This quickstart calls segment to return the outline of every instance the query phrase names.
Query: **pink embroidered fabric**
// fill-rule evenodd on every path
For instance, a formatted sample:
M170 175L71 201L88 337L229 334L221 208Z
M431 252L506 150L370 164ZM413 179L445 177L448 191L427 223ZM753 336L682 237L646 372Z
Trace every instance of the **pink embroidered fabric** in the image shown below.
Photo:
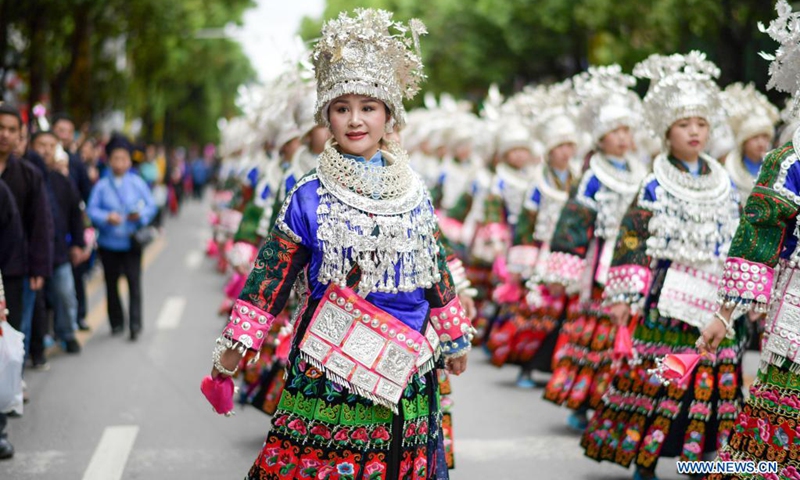
M604 293L605 298L607 303L612 303L618 301L631 301L636 299L634 297L645 296L650 286L652 279L652 274L649 268L637 265L622 265L609 268L608 278Z
M457 296L446 305L440 308L432 309L430 314L431 322L441 341L446 342L454 341L460 339L462 336L470 334L472 330L472 325Z
M223 332L224 336L239 342L247 348L257 351L260 351L263 342L271 326L275 319L272 315L256 307L249 303L240 299L235 302L231 313L230 320Z
M547 259L545 279L548 283L559 283L565 285L572 285L578 282L581 278L586 264L585 260L575 255L563 252L551 252Z
M723 300L732 301L747 301L765 305L769 303L774 280L774 269L762 264L735 257L730 257L725 262L725 268L719 286L718 296Z

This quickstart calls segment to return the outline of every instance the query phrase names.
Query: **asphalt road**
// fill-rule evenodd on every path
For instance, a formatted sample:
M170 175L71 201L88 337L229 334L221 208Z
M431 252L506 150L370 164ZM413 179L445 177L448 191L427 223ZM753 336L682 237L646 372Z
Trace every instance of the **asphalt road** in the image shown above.
M230 419L215 415L199 391L199 380L211 370L210 352L224 322L215 314L225 279L214 271L213 262L203 256L203 246L210 233L205 221L206 207L195 202L167 224L165 236L148 248L144 281L144 332L137 343L110 335L100 272L90 281L90 323L95 327L90 335L83 335L84 351L75 357L55 352L50 359L51 369L45 372L27 371L25 375L31 397L22 419L10 419L9 434L17 452L13 460L0 462L0 479L26 480L52 478L68 480L219 480L243 478L260 449L269 426L269 417L253 409L245 409ZM625 480L633 473L611 464L598 464L583 457L578 436L565 428L567 412L541 400L541 391L524 391L514 388L515 369L498 370L488 364L482 351L472 352L468 372L454 380L456 469L450 474L453 480L558 479ZM662 479L678 479L673 461L663 461L657 470Z

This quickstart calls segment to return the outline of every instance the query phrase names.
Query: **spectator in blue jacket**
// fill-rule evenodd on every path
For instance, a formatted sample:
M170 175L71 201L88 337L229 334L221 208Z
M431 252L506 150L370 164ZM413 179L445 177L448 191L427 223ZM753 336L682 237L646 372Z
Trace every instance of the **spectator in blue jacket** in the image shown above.
M131 168L131 145L126 138L120 135L114 135L106 146L106 153L111 175L101 179L95 186L90 197L87 212L98 233L99 254L103 264L106 285L108 314L113 335L121 334L124 330L124 317L117 284L120 276L124 274L129 285L129 324L131 340L136 340L142 328L142 306L141 283L142 250L131 239L136 231L150 223L155 216L157 208L146 184L140 177L129 172Z

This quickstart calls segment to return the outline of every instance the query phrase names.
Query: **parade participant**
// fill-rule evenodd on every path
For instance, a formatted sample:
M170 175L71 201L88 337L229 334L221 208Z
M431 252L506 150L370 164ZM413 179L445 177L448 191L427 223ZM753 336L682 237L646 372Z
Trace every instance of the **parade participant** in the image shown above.
M205 378L202 389L220 414L230 411L231 375L245 349L258 350L265 333L284 306L295 278L301 270L306 270L310 293L292 345L286 386L263 449L247 478L295 479L302 474L320 477L332 475L366 478L371 476L402 477L412 470L417 478L448 478L443 453L436 378L432 371L437 349L442 349L448 370L457 375L465 371L472 330L455 293L445 260L431 203L423 184L410 168L405 151L380 149L384 132L406 121L402 98L414 95L423 76L418 54L408 49L425 29L419 21L411 20L410 28L391 20L391 12L368 9L327 22L313 55L318 85L317 122L330 127L333 137L320 157L318 169L298 182L283 205L277 223L259 254L255 267L216 348L213 376Z
M725 158L725 166L740 194L742 203L744 205L752 189L767 151L771 149L772 143L775 136L775 126L780 118L778 110L762 93L758 92L752 84L746 85L737 83L729 85L723 92L722 101L727 113L729 122L735 138L735 147Z
M566 288L567 292L576 292L580 297L580 307L563 328L569 335L569 341L559 354L560 358L543 397L557 404L564 404L574 412L568 419L568 425L575 430L583 430L588 422L586 411L597 408L610 380L613 349L616 327L602 307L602 294L622 217L633 199L646 172L643 163L631 155L633 130L641 123L641 101L631 89L636 79L623 73L618 65L606 67L593 67L575 79L575 88L580 101L582 129L591 133L596 148L575 194L562 211L553 238L546 276L548 281Z
M635 67L634 75L651 81L644 103L647 126L662 136L664 152L653 161L653 173L643 181L636 200L623 217L605 287L605 300L617 325L627 324L632 313L639 315L633 335L633 347L641 362L617 370L607 392L585 431L581 442L587 456L598 461L610 461L626 467L635 462L635 479L652 479L660 457L679 457L683 460L699 460L715 451L728 440L741 399L741 363L746 335L744 325L736 325L735 335L724 343L717 358L704 358L690 377L665 385L647 371L657 368L657 360L667 354L693 353L701 330L713 317L714 294L725 256L739 219L738 196L723 166L703 153L711 128L711 120L720 116L719 88L713 80L720 72L702 53L692 52L687 55L652 56Z
M146 184L140 177L130 172L132 147L128 140L120 135L114 135L106 146L106 152L111 175L103 178L96 184L91 194L87 208L87 213L98 232L99 255L102 261L108 301L107 309L112 335L121 334L124 330L124 317L119 293L118 280L123 274L127 280L129 289L129 318L130 340L135 341L142 330L142 290L141 286L142 248L134 242L134 235L140 228L149 224L155 216L157 208Z
M531 291L526 302L530 312L519 318L515 325L506 323L505 328L513 327L508 344L512 351L506 352L495 352L495 364L503 364L503 355L511 355L513 362L522 365L516 384L521 388L531 388L544 385L533 380L532 371L549 373L553 370L551 366L557 338L566 307L566 299L563 292L551 292L541 283L554 231L562 209L567 202L570 190L579 177L571 166L578 142L578 133L573 112L571 108L573 91L571 80L550 86L543 93L545 103L536 119L537 136L544 146L546 162L542 170L541 177L527 193L514 235L514 246L530 247L521 254L514 255L514 248L510 253L516 257L527 257L525 262L532 271ZM524 337L529 338L524 343L520 340ZM512 259L511 264L518 263Z
M731 438L720 452L718 460L753 461L769 460L778 463L778 471L763 475L711 474L708 480L755 478L784 479L797 478L800 465L798 461L797 423L799 415L800 382L798 362L798 325L796 321L797 300L800 296L797 285L799 249L796 219L800 206L800 186L797 182L800 130L796 130L793 140L769 153L764 161L758 178L746 204L743 217L732 243L718 293L720 303L719 310L698 341L701 350L723 355L725 347L737 333L735 318L744 311L769 312L765 322L766 339L763 343L759 370L745 405L734 424ZM782 46L771 59L769 87L794 95L794 112L797 113L799 77L798 62L800 30L797 22L800 17L785 0L780 0L776 6L778 17L764 30Z

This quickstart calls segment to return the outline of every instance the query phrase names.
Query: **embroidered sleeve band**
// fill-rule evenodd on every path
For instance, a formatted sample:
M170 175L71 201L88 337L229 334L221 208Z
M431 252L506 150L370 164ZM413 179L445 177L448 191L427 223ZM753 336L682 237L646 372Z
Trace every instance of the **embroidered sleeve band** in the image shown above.
M471 297L475 297L477 294L477 290L471 287L471 282L468 280L464 266L461 260L455 257L447 261L448 267L453 278L453 283L458 294L464 294Z
M758 312L762 313L766 312L770 299L774 278L774 269L765 265L735 257L726 259L725 266L718 292L718 303L723 303L729 307L742 306L748 308L753 308Z
M617 303L626 303L640 307L650 286L652 278L652 272L647 268L642 266L629 264L612 267L609 271L608 278L604 293L604 304L609 305Z
M223 332L223 336L232 340L240 343L248 349L259 351L266 335L274 321L274 317L268 313L240 299L235 302L229 322Z
M457 357L465 354L471 349L471 341L474 336L475 331L461 304L460 300L456 297L442 308L436 308L431 310L431 322L440 339L442 352L445 357Z
M585 260L575 255L563 252L551 252L547 259L546 266L546 272L544 278L545 283L557 283L568 287L576 285L581 278L586 264Z

